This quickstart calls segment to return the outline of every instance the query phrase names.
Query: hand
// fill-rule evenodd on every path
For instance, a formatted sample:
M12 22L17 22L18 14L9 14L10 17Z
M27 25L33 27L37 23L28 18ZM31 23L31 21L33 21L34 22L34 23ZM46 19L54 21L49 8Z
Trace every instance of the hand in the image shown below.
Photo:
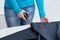
M18 14L18 17L23 19L26 20L24 16L24 15L26 12L27 11L23 10Z
M40 19L42 23L43 22L48 22L48 18L45 17Z

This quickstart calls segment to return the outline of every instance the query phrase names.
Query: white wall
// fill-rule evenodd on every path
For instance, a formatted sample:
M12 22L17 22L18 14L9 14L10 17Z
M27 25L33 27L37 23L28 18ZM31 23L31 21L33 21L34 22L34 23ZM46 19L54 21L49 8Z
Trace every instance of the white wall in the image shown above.
M48 17L50 21L60 21L60 0L45 0L45 10Z
M0 29L8 27L6 25L5 16L3 15L4 13L4 0L0 0Z
M4 14L4 12L2 11L4 11L3 7L4 9L4 0L0 0L0 14Z
M48 18L50 22L53 21L60 21L60 0L45 0L45 10ZM6 26L6 21L5 23L4 15L1 14L4 14L4 10L3 12L4 6L4 0L0 0L0 24L2 28L2 25ZM33 21L34 22L39 22L40 20L38 13L37 7L36 6L35 15Z

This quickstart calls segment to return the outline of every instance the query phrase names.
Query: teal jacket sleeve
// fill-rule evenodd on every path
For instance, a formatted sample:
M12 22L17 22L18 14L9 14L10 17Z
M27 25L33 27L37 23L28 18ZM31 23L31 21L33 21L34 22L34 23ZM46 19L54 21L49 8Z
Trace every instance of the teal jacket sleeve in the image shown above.
M36 2L39 12L40 18L42 18L46 16L45 14L44 7L44 0L36 0Z
M8 0L10 4L13 8L13 9L16 13L17 15L20 11L21 13L22 8L21 10L16 1L17 0Z

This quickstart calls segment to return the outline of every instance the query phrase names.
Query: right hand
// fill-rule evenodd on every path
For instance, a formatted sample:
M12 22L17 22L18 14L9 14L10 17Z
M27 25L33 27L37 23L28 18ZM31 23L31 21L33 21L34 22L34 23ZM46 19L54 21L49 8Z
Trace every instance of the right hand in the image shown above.
M45 18L41 18L40 21L43 22L48 22L49 24L49 21L47 17L43 17Z
M24 19L26 22L25 16L24 18L24 14L27 12L24 10L22 10L18 15L18 17Z

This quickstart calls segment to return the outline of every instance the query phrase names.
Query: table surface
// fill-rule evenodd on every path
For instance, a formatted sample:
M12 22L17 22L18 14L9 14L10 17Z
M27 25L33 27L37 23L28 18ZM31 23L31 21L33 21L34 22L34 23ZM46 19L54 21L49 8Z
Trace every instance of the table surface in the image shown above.
M19 31L25 30L26 29L30 27L30 23L29 25L17 26L19 27L15 26L17 27L5 28L0 30L0 38L2 38L6 36L10 35Z

